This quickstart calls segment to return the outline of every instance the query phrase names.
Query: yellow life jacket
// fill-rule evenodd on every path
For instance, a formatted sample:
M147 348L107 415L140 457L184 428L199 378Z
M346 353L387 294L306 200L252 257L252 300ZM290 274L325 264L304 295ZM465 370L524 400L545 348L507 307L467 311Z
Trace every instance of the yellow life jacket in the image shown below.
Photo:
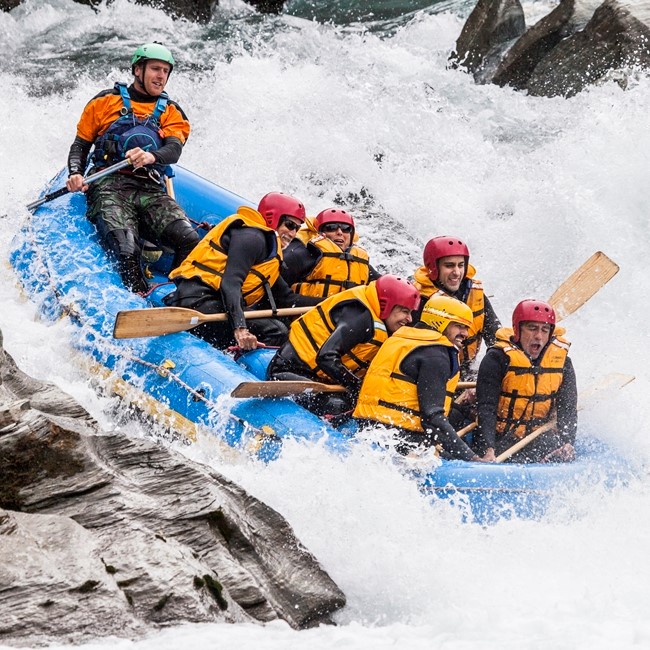
M503 379L497 409L497 420L496 429L499 434L513 433L520 439L549 420L556 400L556 396L564 378L564 368L570 344L567 340L561 337L564 330L555 331L537 364L534 366L525 352L510 341L515 332L510 328L502 328L497 331L497 342L495 346L500 348L507 354L509 363L506 373Z
M227 262L228 252L221 243L223 236L228 229L234 227L248 227L263 230L272 244L270 257L251 267L242 285L242 296L247 307L260 301L278 279L282 260L281 243L277 233L267 226L261 214L255 210L246 206L240 206L236 214L228 217L212 228L180 265L169 274L170 279L183 278L198 278L213 289L219 290Z
M468 336L463 343L459 359L461 363L473 360L479 352L485 320L485 309L484 292L482 282L475 278L476 269L470 264L467 271L466 277L468 281L469 291L463 301L472 309L473 323L468 332ZM414 284L420 293L424 297L424 301L435 294L444 295L449 295L433 283L429 277L426 267L422 266L414 272Z
M420 407L417 391L417 383L400 370L402 362L409 353L419 347L428 346L443 346L455 349L452 343L437 331L404 326L398 329L382 346L379 352L373 360L364 379L353 416L416 432L423 432ZM460 373L458 369L447 381L444 408L445 415L449 414Z
M331 382L331 378L318 370L316 359L321 347L336 328L329 315L333 308L347 301L356 301L362 303L371 313L374 323L374 330L370 341L356 345L350 351L343 355L341 361L357 377L362 378L381 345L388 337L386 327L379 315L381 311L375 283L371 281L370 285L362 285L331 296L307 312L292 323L289 333L289 340L301 360L312 370L325 380Z
M344 251L336 244L326 237L319 235L311 240L308 244L314 246L320 250L321 256L312 271L300 282L293 285L294 292L305 296L327 297L356 286L367 284L369 279L369 257L367 252L361 247L353 245Z
M296 238L301 241L305 245L315 237L319 236L318 231L314 222L314 217L307 217L302 225L296 234Z

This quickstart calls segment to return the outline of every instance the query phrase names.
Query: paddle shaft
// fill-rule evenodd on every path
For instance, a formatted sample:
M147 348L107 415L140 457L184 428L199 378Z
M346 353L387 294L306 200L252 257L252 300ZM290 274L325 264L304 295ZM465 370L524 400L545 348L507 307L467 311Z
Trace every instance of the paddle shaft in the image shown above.
M537 428L528 435L496 457L495 463L501 463L508 459L523 448L527 446L542 434L554 428L557 423L555 417L553 419Z
M462 438L463 436L471 431L478 426L478 421L474 421L472 422L456 432L458 436Z
M132 163L125 159L108 167L88 176L83 180L84 184L89 184L128 166ZM26 206L28 210L32 211L41 205L45 203L70 193L66 186L54 192L50 193Z
M122 311L117 314L113 335L115 339L146 337L156 336L190 330L202 324L212 322L225 322L228 318L227 313L205 314L196 310L178 307L161 307ZM301 315L312 307L296 307L274 310L253 310L244 312L244 318L249 319L279 317Z
M171 177L169 176L165 176L165 186L169 197L175 200L175 194L173 182Z

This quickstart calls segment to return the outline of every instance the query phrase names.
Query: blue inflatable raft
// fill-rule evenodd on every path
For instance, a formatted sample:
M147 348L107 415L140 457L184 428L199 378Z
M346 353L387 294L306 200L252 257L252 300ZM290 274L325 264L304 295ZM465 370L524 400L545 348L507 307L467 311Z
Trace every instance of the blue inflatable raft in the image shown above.
M152 283L156 286L147 301L125 289L98 241L95 229L85 218L85 198L79 194L68 194L37 207L14 242L10 261L27 295L37 303L41 317L51 321L67 316L77 327L71 343L89 359L92 372L103 378L103 384L158 422L192 440L203 431L213 435L230 447L242 450L268 462L281 454L282 440L289 437L314 441L324 436L334 453L344 453L355 440L353 427L340 432L287 398L275 399L232 399L229 394L239 383L263 378L272 350L256 350L236 359L186 332L150 338L116 340L111 336L118 311L161 305L163 297L174 288L167 280L165 255L153 271ZM424 493L451 499L464 508L467 520L488 524L502 517L539 517L544 513L551 498L561 490L594 483L611 485L623 481L629 472L625 463L614 458L601 443L593 441L580 441L577 462L563 465L529 465L469 463L457 461L436 461L425 470L407 469ZM213 224L236 211L239 206L254 204L178 166L174 180L176 199L193 221ZM65 176L62 171L45 191L62 187Z

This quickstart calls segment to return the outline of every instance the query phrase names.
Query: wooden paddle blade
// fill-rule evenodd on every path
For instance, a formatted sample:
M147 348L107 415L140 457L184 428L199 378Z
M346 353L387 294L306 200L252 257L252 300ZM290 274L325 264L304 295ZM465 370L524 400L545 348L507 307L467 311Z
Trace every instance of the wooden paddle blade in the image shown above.
M150 337L185 331L207 322L223 322L227 320L227 313L205 314L193 309L178 307L161 307L157 308L130 310L118 312L113 334L113 338L127 338ZM312 307L294 307L274 310L253 310L244 312L244 318L249 319L294 316L303 314Z
M301 394L307 392L346 392L345 386L335 385L309 381L305 381L264 381L246 382L240 383L231 393L231 397L237 398L283 397Z
M619 266L602 252L598 251L591 256L588 260L560 285L548 301L555 308L557 321L561 320L574 312L586 302L608 282L619 270Z
M217 314L207 315L195 310L178 307L161 307L122 311L117 314L113 335L115 339L126 338L149 337L189 330L208 320L226 320L226 314Z

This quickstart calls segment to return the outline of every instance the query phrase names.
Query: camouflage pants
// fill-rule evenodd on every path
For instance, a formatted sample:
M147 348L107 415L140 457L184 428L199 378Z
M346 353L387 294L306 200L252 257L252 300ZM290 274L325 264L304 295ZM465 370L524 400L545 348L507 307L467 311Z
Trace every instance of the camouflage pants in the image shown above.
M103 238L109 232L116 230L127 230L132 232L139 238L151 239L158 244L164 230L171 222L188 218L178 204L167 194L162 186L147 178L142 178L131 175L115 173L100 180L90 186L87 193L87 218L95 224Z

